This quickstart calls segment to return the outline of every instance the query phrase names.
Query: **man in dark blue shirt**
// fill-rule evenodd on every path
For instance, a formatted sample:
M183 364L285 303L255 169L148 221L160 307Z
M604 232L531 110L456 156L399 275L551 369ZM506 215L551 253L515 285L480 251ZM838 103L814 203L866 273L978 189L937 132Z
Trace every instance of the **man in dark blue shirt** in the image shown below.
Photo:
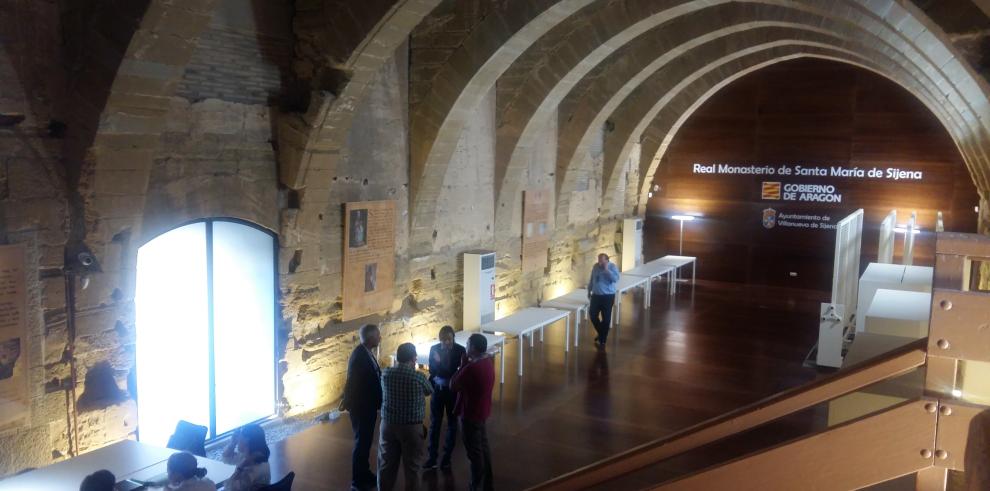
M447 430L443 454L440 465L445 469L451 468L451 457L456 440L457 426L454 410L456 395L450 388L450 380L460 367L461 361L466 352L465 348L454 342L455 335L452 326L446 325L441 328L438 338L440 342L431 348L429 358L429 366L430 380L433 385L433 393L430 404L430 419L428 459L424 465L424 469L436 468L442 422L445 415L447 420Z
M590 300L589 313L593 326L597 333L595 340L596 345L600 350L605 348L611 324L611 315L616 293L616 286L619 280L620 274L616 265L610 262L607 254L602 253L598 255L598 260L592 269L588 285L588 292Z

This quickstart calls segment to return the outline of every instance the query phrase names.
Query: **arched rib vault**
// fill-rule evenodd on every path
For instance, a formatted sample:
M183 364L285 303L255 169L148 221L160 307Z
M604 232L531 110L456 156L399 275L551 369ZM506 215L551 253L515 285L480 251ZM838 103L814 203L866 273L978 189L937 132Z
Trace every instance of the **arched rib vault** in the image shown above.
M712 87L738 75L732 64L712 65L717 60L768 41L755 33L781 29L801 30L790 38L804 50L788 52L780 57L817 56L837 59L869 68L908 89L932 109L955 140L980 190L990 189L986 169L988 160L982 149L987 140L985 85L958 59L942 33L910 5L894 2L760 0L747 2L710 1L700 2L628 0L608 2L559 2L549 7L544 1L511 20L497 19L501 30L480 29L449 62L445 72L458 75L458 84L439 76L430 96L447 104L424 104L413 118L412 209L412 252L428 254L436 213L435 204L451 152L477 101L491 89L500 74L512 72L514 63L524 57L532 75L500 106L497 160L496 236L516 237L520 213L521 167L541 125L596 67L615 64L614 56L634 57L641 63L606 72L608 99L600 99L561 127L557 167L558 227L565 226L570 172L584 160L589 137L607 119L622 123L609 138L605 167L606 190L613 190L632 146L643 139L645 148L638 189L642 190L655 167L656 151L664 148L674 122L710 91L689 81L668 111L653 104L664 95L648 88L650 77L662 72L668 75L662 85L671 88L692 74ZM668 67L686 64L709 67L705 73L688 72L674 76ZM611 206L602 215L618 215L625 211ZM546 59L534 65L532 58L541 54ZM470 47L483 45L488 41L487 51ZM533 17L528 23L519 20L527 14ZM640 113L627 116L634 106ZM640 52L651 49L653 58ZM709 28L699 34L698 26Z

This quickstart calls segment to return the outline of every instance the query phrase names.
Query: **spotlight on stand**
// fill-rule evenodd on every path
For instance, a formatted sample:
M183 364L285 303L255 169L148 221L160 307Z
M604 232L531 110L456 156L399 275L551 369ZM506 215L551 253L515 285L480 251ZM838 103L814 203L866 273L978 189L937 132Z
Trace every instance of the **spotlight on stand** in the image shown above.
M685 221L691 221L695 220L696 216L700 216L700 213L691 213L689 214L683 214L675 215L671 216L671 219L676 220L680 222L679 243L679 250L678 255L683 255L683 246L684 224Z

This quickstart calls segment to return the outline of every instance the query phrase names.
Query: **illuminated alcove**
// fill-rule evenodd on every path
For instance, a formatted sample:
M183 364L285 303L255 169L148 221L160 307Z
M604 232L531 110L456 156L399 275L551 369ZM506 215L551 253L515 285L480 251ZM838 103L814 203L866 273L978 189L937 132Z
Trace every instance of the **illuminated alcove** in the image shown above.
M164 445L180 419L208 427L211 438L274 413L275 401L276 239L270 232L246 222L230 219L208 219L180 226L154 238L139 249L137 262L136 305L136 362L139 439L144 442Z

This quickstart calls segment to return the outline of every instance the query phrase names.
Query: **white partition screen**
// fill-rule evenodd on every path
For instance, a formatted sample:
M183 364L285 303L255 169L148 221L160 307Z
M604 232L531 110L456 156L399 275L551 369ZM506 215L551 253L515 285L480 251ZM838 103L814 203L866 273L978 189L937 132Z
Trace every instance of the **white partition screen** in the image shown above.
M895 230L896 226L896 210L892 210L884 219L881 223L880 230L877 263L893 263L896 234Z
M913 249L917 227L916 220L917 222L917 217L916 212L912 212L911 217L907 225L905 233L903 255L903 265L913 265Z
M136 298L136 354L139 437L142 442L164 445L180 420L208 427L212 437L274 413L275 391L275 337L276 302L275 239L273 235L251 225L231 220L207 220L177 228L153 239L138 250Z
M860 209L838 222L837 227L834 261L832 292L832 304L842 304L846 312L843 322L848 326L856 308L857 300L864 211Z
M864 211L860 209L837 223L836 232L831 303L823 303L821 310L817 359L819 365L836 367L841 366L841 352L846 330L853 325L857 305L861 249Z

